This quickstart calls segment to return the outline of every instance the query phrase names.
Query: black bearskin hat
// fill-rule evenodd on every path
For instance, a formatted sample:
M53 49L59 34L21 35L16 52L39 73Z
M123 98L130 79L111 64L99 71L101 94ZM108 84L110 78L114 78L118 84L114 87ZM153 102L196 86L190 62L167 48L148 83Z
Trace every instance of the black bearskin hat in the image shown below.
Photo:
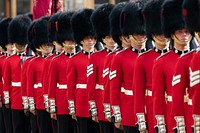
M34 30L33 37L33 43L35 46L35 48L39 48L42 44L46 44L49 43L48 36L48 23L49 17L45 17L41 18L37 20L36 21L33 27L33 32Z
M89 9L85 8L86 9L81 9L73 14L72 19L71 17L71 22L73 31L73 35L75 40L77 44L81 45L81 41L86 37L91 35L93 36L95 35L93 29L92 24L90 20L90 16L92 15L93 11L93 9Z
M90 18L92 23L93 28L95 32L95 34L98 40L102 42L103 44L102 38L104 38L109 35L110 35L109 17L109 15L114 6L114 5L106 3L107 4L104 4L96 9L95 9Z
M12 43L16 43L20 45L26 45L28 42L28 29L31 23L31 22L30 18L25 15L19 15L14 18L12 20L9 25L8 30L8 34L9 42Z
M163 2L163 0L151 0L147 2L144 7L142 11L143 12L143 16L145 21L146 31L147 36L150 38L153 38L150 36L155 35L159 35L163 34L161 26L161 18L160 16L161 6Z
M140 3L143 1L139 1L135 2L131 2L126 5L123 9L120 16L120 21L121 31L123 35L128 36L126 35L139 34L144 35L145 33L145 28L144 19L142 15L142 14L141 10L142 12L143 3Z
M114 41L120 46L122 45L122 43L119 38L121 35L122 37L122 34L120 28L120 16L121 12L125 6L127 4L124 2L120 2L122 3L117 3L119 4L115 5L111 12L109 17L110 19L109 18L110 29L110 33Z
M29 46L32 51L36 52L35 45L33 44L34 42L33 43L34 35L34 29L33 31L34 27L34 26L37 20L34 20L29 27L28 32L28 38Z
M1 20L0 23L0 45L5 51L6 49L5 45L6 46L9 42L8 37L8 27L12 19L13 18L5 18Z
M65 40L74 40L73 35L73 34L70 21L72 16L74 12L63 12L63 14L62 12L58 18L58 21L56 23L56 27L57 31L56 35L58 43L62 44Z
M53 14L50 18L48 24L48 34L49 42L57 41L56 40L56 20L57 22L59 15L62 13L60 12Z
M195 32L200 32L200 9L199 11L200 7L199 9L200 5L199 0L184 0L183 4L184 12L186 13L185 18L186 23L189 30L192 34Z
M174 34L176 30L177 30L181 29L186 28L186 23L184 17L185 13L183 9L183 0L165 0L163 3L161 11L161 17L162 29L166 37L171 37L171 34Z

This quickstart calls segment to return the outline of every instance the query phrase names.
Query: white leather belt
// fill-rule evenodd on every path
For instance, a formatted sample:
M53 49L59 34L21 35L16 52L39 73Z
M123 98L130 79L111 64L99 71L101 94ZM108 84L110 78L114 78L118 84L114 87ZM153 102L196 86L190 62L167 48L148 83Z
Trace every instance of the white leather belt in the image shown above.
M61 84L57 83L57 87L60 89L67 89L67 84Z
M172 96L168 95L167 94L166 98L168 102L172 102Z
M76 88L79 89L86 89L87 87L87 85L85 84L76 84Z
M103 85L96 84L96 89L104 90L104 89Z
M11 85L14 87L21 87L21 82L11 82Z
M126 95L133 96L133 91L132 90L128 90L123 87L121 87L121 92L125 94Z
M148 96L152 96L152 91L150 90L145 90L145 95Z
M40 87L42 87L42 83L36 83L38 84L34 84L34 88L36 89Z

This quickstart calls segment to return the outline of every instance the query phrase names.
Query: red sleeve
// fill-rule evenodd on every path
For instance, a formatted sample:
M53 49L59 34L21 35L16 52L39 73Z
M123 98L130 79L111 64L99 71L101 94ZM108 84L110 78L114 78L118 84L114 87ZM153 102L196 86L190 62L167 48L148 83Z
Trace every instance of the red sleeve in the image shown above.
M69 61L68 67L67 78L68 93L68 100L75 100L75 94L76 86L77 76L75 64L74 65L73 58L75 57L72 57Z
M146 76L144 66L142 61L140 57L139 56L136 60L135 64L134 75L133 82L135 85L134 87L133 85L134 99L135 99L134 101L135 117L137 113L141 113L145 114L145 98L146 82Z
M11 68L10 64L9 59L6 59L6 60L3 66L3 71L4 69L3 75L3 79L4 83L3 87L3 91L7 91L10 92L11 82L12 76L11 72Z
M27 93L28 97L30 97L35 98L34 87L35 75L34 64L33 60L31 60L28 65L27 72Z
M152 74L152 83L153 99L153 114L155 119L154 120L154 124L157 125L156 115L160 115L164 116L166 111L165 112L166 108L165 93L166 88L164 71L163 68L162 64L159 59L154 62L154 64ZM165 122L166 124L166 121Z
M103 96L103 103L109 103L110 105L110 81L109 76L110 70L111 58L112 60L111 56L113 55L108 55L105 61L103 72L103 83L104 87Z
M49 99L53 98L54 100L56 97L56 90L57 86L58 74L56 62L55 60L52 60L50 64L49 71L49 84L48 95Z
M191 86L191 90L193 90L192 103L192 114L195 115L200 115L200 106L199 102L200 92L200 82L198 77L196 80L192 81L190 80L191 83L189 84L191 85L192 82L193 84L193 86ZM196 75L197 77L200 76L200 64L198 63L200 59L200 54L198 51L198 53L194 55L190 65L191 67L191 72L196 73L197 73Z
M187 74L189 68L187 66L182 60L182 58L180 58L177 63L175 68L175 72L173 76L172 87L172 103L171 118L173 119L172 124L173 128L176 127L176 122L175 118L177 118L179 116L184 116L184 96L186 91L187 85L189 79L186 77L190 76Z
M87 90L88 100L90 101L95 100L95 90L97 79L97 75L98 77L97 72L97 66L95 62L95 57L94 55L96 54L94 54L90 56L89 62L87 68Z
M120 96L121 91L122 81L123 72L121 67L121 63L120 59L118 55L117 55L115 56L114 56L112 61L111 64L110 80L110 98L111 106L120 106L121 103L119 102L121 101Z
M22 96L27 96L27 75L26 74L28 65L29 59L25 61L24 62L24 63L21 70L21 92Z
M49 84L49 68L51 60L49 60L50 56L48 59L44 59L43 67L44 69L43 68L42 80L43 90L43 94L46 95L48 94Z

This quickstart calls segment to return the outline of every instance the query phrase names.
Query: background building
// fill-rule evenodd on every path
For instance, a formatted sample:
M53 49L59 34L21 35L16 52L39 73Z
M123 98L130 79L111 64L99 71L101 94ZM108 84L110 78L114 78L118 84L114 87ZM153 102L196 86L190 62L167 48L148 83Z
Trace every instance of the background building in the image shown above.
M32 1L34 0L0 0L0 17L15 17L16 15L25 13L33 11L32 10ZM70 10L76 10L84 7L93 8L97 7L102 4L105 3L111 3L113 4L125 1L130 1L128 0L63 0L64 2L64 7L65 11Z

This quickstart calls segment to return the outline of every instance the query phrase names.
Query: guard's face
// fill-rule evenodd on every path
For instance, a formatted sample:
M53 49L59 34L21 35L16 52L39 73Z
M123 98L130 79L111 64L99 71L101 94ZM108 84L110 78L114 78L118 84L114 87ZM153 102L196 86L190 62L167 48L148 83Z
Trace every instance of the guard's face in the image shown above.
M134 37L137 41L142 43L146 41L146 35L133 34L135 35L133 35Z
M105 44L112 47L112 46L116 47L117 45L117 44L110 35L108 36L106 36L103 40Z
M14 51L15 50L14 45L13 45L9 43L10 44L8 44L5 46L8 52L9 51Z
M165 37L164 35L156 35L154 36L153 37L154 41L158 43L156 44L163 45L168 45L170 41L170 39Z
M82 42L83 45L90 47L94 47L94 46L96 43L96 38L93 36L88 36L84 38Z
M62 45L55 41L53 41L53 45L54 45L57 52L61 52L63 49Z
M24 52L26 50L27 46L28 45L20 45L16 43L14 45L16 51L19 52Z
M76 45L75 41L69 40L65 40L63 44L64 47L66 48L70 48L74 49Z
M51 53L53 49L53 45L49 44L42 44L41 46L43 54L50 54Z
M178 40L186 42L189 42L191 38L191 33L190 35L189 30L185 29L180 29L182 30L176 30L175 32L175 36L176 36Z

